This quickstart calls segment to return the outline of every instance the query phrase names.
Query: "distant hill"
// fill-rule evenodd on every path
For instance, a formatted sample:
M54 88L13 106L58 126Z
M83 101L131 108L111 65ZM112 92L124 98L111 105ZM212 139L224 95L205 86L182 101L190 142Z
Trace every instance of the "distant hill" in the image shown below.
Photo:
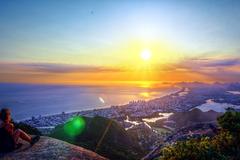
M140 159L144 154L142 150L134 137L128 134L123 127L119 125L116 121L101 117L97 116L93 118L84 117L80 117L85 121L85 126L82 132L73 137L69 136L65 129L65 127L71 124L75 120L70 120L65 124L57 126L53 131L50 136L55 138L60 139L79 146L95 151L101 155L111 159L118 160L129 160ZM101 136L105 134L104 138Z
M211 110L207 112L203 112L199 109L197 108L195 108L190 111L184 112L180 112L174 113L171 117L170 115L169 119L172 120L176 122L176 127L179 128L192 125L199 123L202 123L207 122L207 123L211 122L215 123L217 121L217 117L218 117L223 114L221 113L216 112L212 110Z
M107 158L105 158L91 151L85 149L81 147L73 145L63 141L48 137L41 137L39 142L37 142L32 148L29 144L22 142L24 145L19 149L9 153L0 155L0 159L7 160L47 160L45 159L54 160L60 160L58 159L65 160L107 160Z

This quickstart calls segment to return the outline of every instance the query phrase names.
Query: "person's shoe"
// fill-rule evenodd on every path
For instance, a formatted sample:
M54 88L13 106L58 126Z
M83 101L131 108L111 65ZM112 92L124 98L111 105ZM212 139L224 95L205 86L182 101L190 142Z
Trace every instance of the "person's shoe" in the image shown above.
M41 136L36 135L38 136L33 137L31 142L29 143L32 145L33 145L37 142L39 141L40 137Z

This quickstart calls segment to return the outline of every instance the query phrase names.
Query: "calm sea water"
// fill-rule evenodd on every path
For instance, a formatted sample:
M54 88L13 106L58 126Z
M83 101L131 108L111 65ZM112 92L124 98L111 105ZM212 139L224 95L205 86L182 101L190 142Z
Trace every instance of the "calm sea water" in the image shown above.
M12 111L12 115L15 120L19 120L31 117L32 116L47 115L59 113L64 112L79 111L84 110L108 107L112 105L116 105L128 103L129 101L136 100L150 99L162 96L168 94L177 90L177 88L168 87L160 88L155 88L127 87L119 87L109 86L105 87L97 86L67 86L45 85L38 85L16 84L12 84L0 83L0 108L5 107L9 107Z

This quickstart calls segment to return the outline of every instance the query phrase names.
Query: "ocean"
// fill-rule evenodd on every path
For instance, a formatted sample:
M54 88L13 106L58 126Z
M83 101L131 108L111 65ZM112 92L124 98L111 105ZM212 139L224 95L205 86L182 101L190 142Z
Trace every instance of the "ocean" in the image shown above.
M65 112L69 112L78 111L108 107L115 105L119 105L128 103L129 101L138 100L146 100L155 98L163 96L169 94L178 90L178 88L170 87L151 88L122 86L80 86L58 85L44 85L22 84L0 83L0 108L6 107L11 109L12 113L13 120L21 120L29 118L33 116L39 116L50 115Z

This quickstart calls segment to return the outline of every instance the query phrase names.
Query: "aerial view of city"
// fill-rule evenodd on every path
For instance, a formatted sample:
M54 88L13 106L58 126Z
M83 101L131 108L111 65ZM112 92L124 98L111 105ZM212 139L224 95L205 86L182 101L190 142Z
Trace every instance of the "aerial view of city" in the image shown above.
M7 160L240 160L240 154L240 12L240 1L236 0L87 0L43 0L39 1L23 0L1 0L0 6L0 159Z

